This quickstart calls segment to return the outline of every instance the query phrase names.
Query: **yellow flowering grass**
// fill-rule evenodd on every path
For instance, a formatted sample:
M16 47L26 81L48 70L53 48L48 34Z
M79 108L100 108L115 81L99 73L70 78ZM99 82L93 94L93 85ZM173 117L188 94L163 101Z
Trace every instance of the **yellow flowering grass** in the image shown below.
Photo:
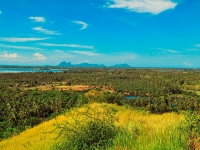
M184 136L180 137L175 137L172 135L176 134L180 135L176 129L181 120L183 120L184 116L179 114L173 113L166 113L161 115L149 114L150 113L134 110L133 110L124 106L117 106L113 104L105 104L93 103L89 105L99 111L103 111L101 105L105 106L116 111L115 116L119 119L115 124L121 128L127 131L127 135L122 133L118 135L114 141L114 145L111 149L121 150L130 149L144 150L159 149L163 149L163 143L167 147L173 147L173 141L177 143L176 139L181 140L180 146L181 142L185 142ZM69 121L71 117L77 113L84 111L88 108L85 106L71 111L69 116L68 114L59 116L55 119L50 120L43 123L31 129L28 129L20 134L0 142L0 149L3 150L46 150L51 149L54 144L59 141L54 139L58 136L59 130L53 130L56 128L55 123L64 123L66 120ZM176 143L175 148L179 149L179 145L177 148Z
M161 150L174 149L178 150L179 149L185 149L187 146L187 140L185 132L179 129L179 125L180 123L184 118L184 116L180 114L175 113L155 114L150 114L146 112L138 111L122 107L122 108L116 115L119 119L118 126L120 126L127 130L128 134L122 134L118 136L115 140L115 146L110 149L125 150L130 150L128 149L135 150Z

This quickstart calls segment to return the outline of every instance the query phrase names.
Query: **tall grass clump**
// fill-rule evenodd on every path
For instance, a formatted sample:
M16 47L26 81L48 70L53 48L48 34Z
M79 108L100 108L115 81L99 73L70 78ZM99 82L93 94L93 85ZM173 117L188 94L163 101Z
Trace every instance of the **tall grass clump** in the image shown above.
M188 148L187 132L184 127L183 129L180 124L182 124L183 116L179 114L173 113L168 113L160 115L161 114L149 114L144 112L128 109L123 109L125 110L121 110L115 115L119 117L119 126L123 127L123 132L120 132L116 137L114 141L113 147L108 150L112 150L148 150L184 150Z
M188 143L188 149L191 150L195 150L200 149L200 113L197 111L188 111L184 113L185 119L182 123L182 128L184 128L187 133L187 137L189 142Z
M68 120L63 124L57 124L57 128L61 131L58 138L60 142L52 149L64 149L62 150L68 149L73 150L94 149L105 149L112 146L113 144L113 140L116 136L118 132L118 128L114 125L117 119L114 115L115 111L112 108L105 105L95 104L91 105L91 104L81 109L77 109L74 113L74 110L70 115L70 119Z

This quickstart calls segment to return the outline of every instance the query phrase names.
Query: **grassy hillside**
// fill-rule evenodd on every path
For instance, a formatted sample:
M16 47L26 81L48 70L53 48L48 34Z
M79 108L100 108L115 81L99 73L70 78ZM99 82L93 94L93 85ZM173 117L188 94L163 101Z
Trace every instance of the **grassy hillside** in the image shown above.
M18 135L8 139L0 142L0 149L3 150L33 150L46 150L50 149L55 148L56 143L62 142L63 138L62 135L59 139L55 138L58 136L60 127L58 130L53 130L58 127L58 124L66 124L66 122L77 123L72 121L77 113L84 112L89 108L91 108L89 112L94 114L98 112L102 117L101 113L104 113L104 108L108 109L114 112L115 116L114 117L118 118L114 125L124 131L118 133L115 137L112 145L107 149L116 150L134 149L137 150L150 150L179 149L187 149L188 142L187 140L185 131L179 128L180 122L184 119L183 115L174 113L154 114L150 114L147 112L137 111L127 107L123 106L119 106L112 104L104 104L95 103L86 105L81 108L77 108L72 110L64 115L59 116L55 119L45 122L33 128L27 130Z

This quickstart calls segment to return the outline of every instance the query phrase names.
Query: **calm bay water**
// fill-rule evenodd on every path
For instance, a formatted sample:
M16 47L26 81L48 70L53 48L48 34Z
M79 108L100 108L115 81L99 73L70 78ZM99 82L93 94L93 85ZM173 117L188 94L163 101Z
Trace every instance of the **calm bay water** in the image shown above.
M14 73L29 72L61 72L61 70L57 69L43 70L44 69L32 68L0 68L0 73Z
M130 95L124 97L126 98L124 99L128 100L133 99L131 100L136 99L137 99L138 96Z

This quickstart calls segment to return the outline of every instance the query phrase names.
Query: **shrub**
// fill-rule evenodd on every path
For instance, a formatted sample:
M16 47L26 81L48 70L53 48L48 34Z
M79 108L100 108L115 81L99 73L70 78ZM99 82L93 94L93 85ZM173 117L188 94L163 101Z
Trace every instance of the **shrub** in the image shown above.
M60 129L61 144L55 146L54 148L59 149L72 149L76 150L91 149L104 149L107 147L112 146L113 139L114 139L118 132L118 128L113 124L116 120L116 119L114 115L114 111L110 109L107 107L100 105L94 107L90 105L83 111L77 111L70 114L72 119L70 119L63 124L59 124L57 125L58 129Z
M185 112L185 124L184 122L187 131L189 135L190 140L191 139L195 138L200 137L200 116L199 112L189 111L187 112Z
M101 101L103 94L101 91L95 90L92 90L88 91L86 94L85 92L85 97L91 102L95 102L93 101L97 102Z

